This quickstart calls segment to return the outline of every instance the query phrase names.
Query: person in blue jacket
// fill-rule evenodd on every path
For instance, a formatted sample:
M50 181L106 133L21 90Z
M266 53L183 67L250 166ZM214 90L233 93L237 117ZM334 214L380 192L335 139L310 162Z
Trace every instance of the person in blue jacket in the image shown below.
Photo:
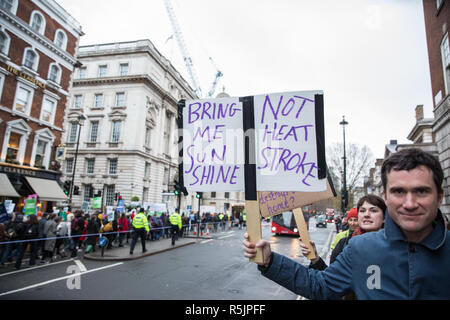
M377 232L370 232L351 239L336 261L323 271L310 269L281 255L271 251L269 241L261 240L255 244L250 241L248 234L244 235L244 257L255 258L257 248L261 248L265 262L257 265L263 275L295 293L310 299L337 299L353 291L359 299L450 299L450 232L446 228L442 214L439 209L444 193L442 186L443 172L440 163L434 156L419 149L406 149L393 154L382 163L381 176L384 189L383 193L387 208L385 219L385 227Z

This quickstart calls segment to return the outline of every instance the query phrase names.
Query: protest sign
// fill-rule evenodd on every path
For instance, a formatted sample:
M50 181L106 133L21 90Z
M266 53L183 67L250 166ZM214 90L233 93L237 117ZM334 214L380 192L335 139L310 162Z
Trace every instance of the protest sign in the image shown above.
M323 200L329 199L336 196L331 178L327 178L327 187L326 191L305 193L306 192L259 192L259 204L261 215L265 218L280 214L286 211L290 211L297 208Z
M186 101L183 111L183 163L184 185L188 191L244 191L244 174L243 169L244 157L242 119L242 105L238 98L220 98L216 99L192 100Z
M0 223L2 223L8 221L9 217L9 215L8 214L4 203L0 203Z
M250 242L256 242L261 239L260 215L257 191L295 192L314 193L327 191L324 134L323 105L323 91L297 91L233 98L207 99L180 101L178 105L178 126L181 133L179 137L180 155L182 159L180 166L180 184L190 191L202 192L207 191L245 192L246 198L245 208ZM262 262L262 255L259 251L254 262Z
M316 258L315 250L314 249L310 243L310 239L308 230L304 217L303 213L301 208L297 208L293 210L294 217L297 225L297 228L299 231L300 238L303 243L304 244L309 248L310 252L306 257L311 260Z
M102 207L102 197L94 197L93 200L93 209L101 209Z
M34 198L27 198L29 199L25 199L24 212L25 216L33 214L36 214L36 199Z

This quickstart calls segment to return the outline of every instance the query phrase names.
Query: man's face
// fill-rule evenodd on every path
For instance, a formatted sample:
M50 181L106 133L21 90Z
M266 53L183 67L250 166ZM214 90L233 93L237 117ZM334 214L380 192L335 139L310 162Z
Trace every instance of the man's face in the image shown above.
M437 188L433 180L433 174L431 170L422 165L408 171L404 170L397 171L391 170L387 175L387 180L386 189L384 193L385 200L388 210L390 216L402 230L409 240L415 240L422 241L432 230L432 222L435 218L442 201L443 195L438 193Z

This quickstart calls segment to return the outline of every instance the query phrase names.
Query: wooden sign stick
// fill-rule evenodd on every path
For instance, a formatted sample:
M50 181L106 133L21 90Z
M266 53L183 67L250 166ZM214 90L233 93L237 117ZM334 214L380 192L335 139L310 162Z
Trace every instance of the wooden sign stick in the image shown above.
M248 235L249 235L249 241L255 244L262 239L261 222L259 207L259 202L254 200L246 200L245 203L246 222ZM263 255L261 248L256 248L257 252L255 258L250 259L249 258L250 262L260 263L264 263Z
M309 260L315 259L316 255L314 249L310 243L310 239L307 227L302 210L301 208L297 208L293 210L293 211L295 219L300 236L301 241L309 248L310 252L311 253L306 256Z

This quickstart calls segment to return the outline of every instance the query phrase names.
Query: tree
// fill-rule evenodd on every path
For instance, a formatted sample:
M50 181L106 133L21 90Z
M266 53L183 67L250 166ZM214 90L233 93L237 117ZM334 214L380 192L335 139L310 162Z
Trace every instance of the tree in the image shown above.
M374 162L374 157L369 147L365 145L361 146L356 144L351 143L346 145L346 183L348 195L348 208L355 206L358 199L354 199L354 191L356 186L363 186L365 176L369 175L369 171ZM339 143L335 143L327 147L327 163L332 180L338 196L335 203L335 208L341 208L343 181L343 158L344 154L343 149L343 144Z

